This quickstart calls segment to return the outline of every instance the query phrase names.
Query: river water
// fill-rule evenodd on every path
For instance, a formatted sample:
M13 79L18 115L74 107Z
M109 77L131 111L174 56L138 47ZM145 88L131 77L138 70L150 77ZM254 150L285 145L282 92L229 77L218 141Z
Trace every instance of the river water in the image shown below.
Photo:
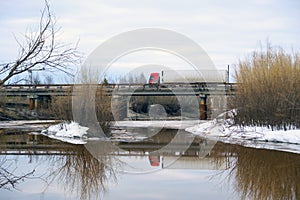
M300 199L300 155L277 151L249 148L237 145L226 144L197 137L183 131L163 129L154 134L149 136L146 129L134 129L135 133L129 137L117 138L102 140L92 140L84 145L73 145L49 138L39 134L43 126L32 125L31 128L13 128L2 126L0 132L0 199L20 199L24 200L41 199L131 199L237 199Z

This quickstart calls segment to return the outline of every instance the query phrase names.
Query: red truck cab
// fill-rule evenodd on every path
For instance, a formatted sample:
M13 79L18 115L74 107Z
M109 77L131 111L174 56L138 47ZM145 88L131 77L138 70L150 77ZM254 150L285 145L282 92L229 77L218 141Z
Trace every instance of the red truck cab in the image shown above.
M160 82L160 73L154 72L156 73L151 73L149 78L149 82L147 83L152 84L159 84Z

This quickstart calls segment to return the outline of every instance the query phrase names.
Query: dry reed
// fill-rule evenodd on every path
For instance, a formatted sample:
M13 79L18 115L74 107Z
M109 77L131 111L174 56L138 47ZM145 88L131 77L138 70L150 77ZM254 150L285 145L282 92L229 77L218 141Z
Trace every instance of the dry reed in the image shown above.
M76 98L83 98L83 105L79 105L76 109L80 109L82 113L85 113L82 118L87 121L89 120L89 115L91 112L95 112L99 123L102 129L105 133L109 132L110 122L114 119L111 110L111 96L102 88L97 88L97 90L93 93L89 91L88 92L87 96L80 96ZM53 115L55 119L62 120L66 120L68 121L73 120L72 99L72 92L70 91L67 95L54 97L52 99L49 108L51 114ZM87 103L86 99L92 99L95 100ZM94 102L94 106L90 105ZM95 111L92 110L95 108Z
M236 124L243 125L268 126L274 129L283 129L285 130L300 127L300 53L288 54L281 48L274 48L268 43L266 51L254 52L250 58L239 62L238 69L236 72L236 80L238 84L236 96L234 104L238 111L235 120Z

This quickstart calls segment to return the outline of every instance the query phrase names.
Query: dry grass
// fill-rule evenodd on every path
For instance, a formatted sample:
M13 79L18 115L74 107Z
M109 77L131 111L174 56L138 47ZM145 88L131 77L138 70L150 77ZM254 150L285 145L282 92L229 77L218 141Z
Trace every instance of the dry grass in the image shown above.
M51 102L49 108L51 115L53 115L55 119L60 120L65 120L69 121L73 119L72 112L72 99L70 95L66 95L68 96L62 96L52 97Z
M300 53L288 54L281 48L275 48L268 44L266 51L255 52L247 60L239 62L238 69L236 73L236 79L239 84L237 90L235 101L234 103L236 108L238 108L238 112L235 118L235 122L240 125L270 126L273 129L284 129L284 130L296 127L300 127Z
M112 113L111 102L111 96L103 89L99 89L96 91L95 98L95 106L97 118L102 129L105 133L107 133L109 132L110 124L113 120L114 122L114 117Z
M79 96L75 98L83 98L79 101L83 104L77 105L76 109L79 109L82 114L82 118L83 122L88 121L89 119L89 115L93 112L95 112L99 123L104 132L108 132L110 123L113 119L111 111L111 96L107 95L105 91L101 88L99 88L93 93L89 92L88 94L79 95ZM52 97L51 103L49 107L50 112L54 117L55 119L62 120L66 120L68 121L73 120L72 95L71 90L66 96L62 96ZM85 101L88 99L93 99L90 101ZM90 104L95 103L94 107ZM95 107L95 111L93 111L94 109Z

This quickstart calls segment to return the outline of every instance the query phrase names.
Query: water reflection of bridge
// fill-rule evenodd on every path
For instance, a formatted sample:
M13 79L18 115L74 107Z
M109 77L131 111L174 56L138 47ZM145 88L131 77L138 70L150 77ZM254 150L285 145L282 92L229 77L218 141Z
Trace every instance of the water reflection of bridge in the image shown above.
M27 134L21 133L17 133L15 134L1 135L0 150L0 154L9 154L13 152L21 155L32 154L33 151L36 154L63 154L67 153L71 150L76 150L76 146L68 143L64 143L60 141L48 138L48 137L38 134L31 133ZM116 148L117 146L118 151L112 150L111 154L116 155L129 155L134 156L143 155L147 155L151 152L154 152L168 145L176 133L176 130L162 130L162 132L157 135L153 136L152 138L139 141L128 142L122 141L110 141ZM177 155L180 153L184 154L186 156L199 156L199 152L210 152L211 146L207 144L207 140L203 139L195 139L188 147L185 152L180 152L176 150L181 149L185 149L186 144L182 143L178 143L172 146L172 154Z
M160 135L161 141L153 140L148 140L137 142L112 142L113 146L118 147L108 151L108 156L119 157L134 157L145 158L149 161L149 165L156 166L151 164L153 159L158 159L159 166L164 167L164 162L167 163L177 160L167 168L178 168L183 169L187 168L192 169L225 169L227 165L227 159L225 154L212 151L214 155L210 155L210 148L206 149L206 141L198 139L193 142L185 152L181 152L175 149L182 149L182 144L177 144L173 147L172 152L164 153L156 153L153 157L151 152L155 152L167 145L171 135L167 133L163 138ZM77 151L78 145L74 145L60 142L60 141L51 139L42 135L20 133L22 134L4 135L1 136L0 149L0 155L15 155L38 156L61 156L68 155L68 156L80 154L81 153ZM221 164L217 165L211 164L216 160L216 156ZM203 152L207 152L206 158L202 158Z
M69 184L72 190L75 182L79 180L87 186L81 191L85 192L87 188L96 191L95 188L100 187L108 180L107 174L114 174L114 166L118 166L123 163L118 163L114 165L115 158L124 158L129 157L147 161L147 166L156 169L164 168L162 162L168 162L177 159L173 154L165 154L151 155L149 151L159 148L167 143L173 136L171 131L155 137L148 141L134 142L117 142L114 144L125 151L112 151L106 149L101 160L97 160L83 145L73 145L50 139L44 136L38 135L19 133L6 135L0 133L0 157L10 159L15 156L24 155L22 158L34 163L39 167L42 163L53 166L58 166L59 171L58 182L65 186ZM206 141L200 138L196 138L186 153L181 156L173 165L168 166L168 168L185 169L223 169L226 167L230 181L224 180L226 185L234 184L239 195L240 199L300 199L300 154L260 149L248 148L238 145L232 145L220 143L216 143L210 153L203 159L199 159L198 155ZM22 171L26 170L23 163L21 163ZM53 171L49 171L49 174L56 175ZM142 148L141 143L147 146Z

